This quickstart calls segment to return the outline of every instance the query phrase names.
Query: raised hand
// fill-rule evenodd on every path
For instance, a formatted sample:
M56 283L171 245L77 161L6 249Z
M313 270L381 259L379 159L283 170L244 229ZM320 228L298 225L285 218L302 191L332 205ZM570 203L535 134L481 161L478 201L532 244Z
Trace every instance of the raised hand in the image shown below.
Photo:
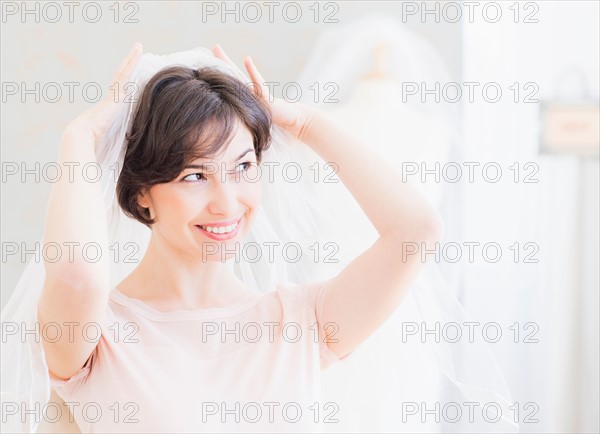
M136 43L119 67L112 81L111 94L78 116L67 125L59 144L59 165L71 164L70 176L62 176L52 186L45 219L44 245L53 244L59 246L79 246L94 245L99 247L101 253L98 260L93 262L87 259L82 248L75 248L72 254L60 255L58 260L44 260L45 275L43 288L38 305L38 319L42 328L46 324L81 324L100 323L106 311L108 297L111 287L110 281L109 240L103 191L99 182L91 182L83 169L89 164L97 164L95 148L123 106L128 83L142 53L142 45ZM81 369L97 344L81 337L68 338L64 335L57 341L43 340L46 362L51 373L66 380Z
M132 92L128 85L132 74L143 52L143 46L139 43L135 43L132 47L128 55L123 59L114 76L110 87L111 91L107 92L107 96L102 100L82 113L69 123L68 128L76 130L80 134L92 135L95 145L99 142L119 112L120 105L124 104L125 97Z
M311 109L306 105L299 103L291 103L279 98L272 97L269 92L266 82L249 55L244 58L244 65L252 81L252 86L254 94L265 102L270 108L273 122L290 133L295 137L302 140L302 134L306 127L310 123L311 113ZM215 56L241 72L218 44L212 47L212 51Z

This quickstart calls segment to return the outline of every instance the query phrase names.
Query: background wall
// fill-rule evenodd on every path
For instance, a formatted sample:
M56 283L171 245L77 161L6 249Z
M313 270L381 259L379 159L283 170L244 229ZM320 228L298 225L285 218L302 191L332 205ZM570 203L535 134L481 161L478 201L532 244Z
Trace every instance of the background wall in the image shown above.
M523 338L494 348L509 374L509 385L516 401L537 403L541 424L521 424L523 432L555 431L593 432L598 430L598 393L591 390L598 390L598 239L598 157L582 158L571 155L540 155L540 104L523 103L523 93L519 103L504 99L496 104L480 102L463 106L466 161L499 161L505 168L517 161L521 168L527 162L534 162L540 170L535 176L539 183L509 182L467 184L465 238L483 242L494 240L503 246L534 241L539 249L534 256L539 263L503 261L493 264L480 261L469 268L465 284L465 303L488 321L496 317L509 334L511 324L518 323L522 333L530 334L535 329L523 330L526 323L536 324L538 343L524 343ZM581 81L573 71L579 71L588 88L584 99L598 105L599 50L599 6L597 2L560 2L539 2L538 23L515 23L508 19L492 25L482 22L465 25L463 37L463 80L468 81L494 81L505 83L504 90L515 82L533 82L539 87L535 98L545 102L576 102L582 99Z

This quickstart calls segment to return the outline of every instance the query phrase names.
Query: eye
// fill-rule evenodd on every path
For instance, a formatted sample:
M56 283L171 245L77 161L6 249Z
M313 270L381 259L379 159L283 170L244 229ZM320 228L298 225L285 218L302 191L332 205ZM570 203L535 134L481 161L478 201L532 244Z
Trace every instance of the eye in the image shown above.
M242 171L246 171L250 169L255 163L250 161L248 161L238 164L236 168L238 172Z
M204 182L207 180L205 176L201 173L192 173L182 178L182 181L187 182Z

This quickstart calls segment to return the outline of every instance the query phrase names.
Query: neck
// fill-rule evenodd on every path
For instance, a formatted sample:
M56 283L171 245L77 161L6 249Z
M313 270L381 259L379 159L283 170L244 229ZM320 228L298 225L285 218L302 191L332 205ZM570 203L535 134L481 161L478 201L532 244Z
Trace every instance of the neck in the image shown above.
M200 308L217 307L229 304L243 293L239 290L242 284L232 271L233 259L226 262L218 260L208 260L201 257L191 255L175 246L155 231L153 231L146 253L138 266L130 276L119 286L125 288L126 295L142 299L168 303L186 308Z

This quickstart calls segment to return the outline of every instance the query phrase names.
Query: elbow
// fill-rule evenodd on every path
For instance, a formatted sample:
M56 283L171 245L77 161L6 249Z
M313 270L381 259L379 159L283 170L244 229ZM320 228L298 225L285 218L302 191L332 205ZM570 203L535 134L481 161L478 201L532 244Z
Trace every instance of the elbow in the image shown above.
M444 224L443 220L437 211L432 212L432 213L422 217L417 221L415 223L411 235L404 241L410 241L415 242L424 247L425 249L430 250L436 248L441 241L444 235Z
M431 210L414 218L410 223L398 226L398 227L386 234L385 238L393 239L400 245L407 243L413 243L424 244L427 246L433 246L441 241L444 235L445 227L443 219L437 210Z
M436 210L432 210L427 216L423 218L423 224L422 235L425 239L426 242L436 243L441 241L444 235L445 231L445 224L443 219L440 213Z

